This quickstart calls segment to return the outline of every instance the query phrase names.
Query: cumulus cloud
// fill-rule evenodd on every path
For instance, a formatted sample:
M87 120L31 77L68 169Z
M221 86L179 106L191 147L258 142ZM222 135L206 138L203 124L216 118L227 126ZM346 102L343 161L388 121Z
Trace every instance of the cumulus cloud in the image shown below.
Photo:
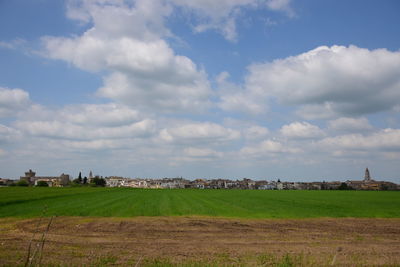
M271 156L275 156L282 153L297 153L301 150L294 148L292 148L279 142L279 141L267 139L255 145L247 146L243 147L240 151L240 154L246 157L247 156L258 157Z
M0 124L0 144L4 144L12 142L16 140L20 137L20 133L19 131L15 129L2 124Z
M16 39L8 42L2 41L0 41L0 48L11 49L15 49L25 44L25 40L21 39Z
M176 54L164 39L173 35L166 26L166 21L171 15L183 10L195 15L198 19L195 29L200 32L209 29L217 29L229 40L236 40L236 19L242 8L267 8L271 10L289 10L290 1L270 0L264 5L255 0L229 0L220 1L200 0L192 1L170 0L138 0L134 1L110 0L69 0L67 4L67 17L88 25L88 29L82 35L69 37L60 37L48 36L42 38L44 49L43 54L47 57L66 61L83 70L104 73L104 85L98 90L97 95L103 97L138 108L163 112L201 112L212 106L211 98L212 93L206 73L187 57ZM264 108L250 99L243 106L241 102L247 99L241 95L222 95L221 108L225 110L234 110L241 107L253 113L262 112Z
M343 133L360 132L367 132L373 129L373 128L370 124L367 118L364 117L360 118L352 118L342 117L344 118L339 118L335 120L332 120L328 122L328 129L331 131Z
M285 12L288 16L293 17L295 14L291 6L291 0L268 0L266 3L267 7L272 10Z
M218 152L215 150L207 148L199 148L193 147L189 147L184 149L184 154L187 156L197 158L210 158L221 157L223 153L219 152Z
M251 140L263 139L264 138L269 134L269 129L261 126L256 125L245 129L244 132L245 138Z
M82 34L62 37L48 36L43 38L44 49L43 54L50 59L62 60L80 69L103 76L103 83L95 95L112 100L112 103L68 105L57 109L45 107L31 102L26 91L19 89L0 88L0 117L16 116L16 120L10 123L8 118L0 126L0 156L17 139L21 150L13 153L31 158L40 148L42 160L57 154L57 158L69 157L68 153L76 153L70 157L79 160L83 157L94 158L91 150L103 150L113 156L113 160L129 166L133 162L141 166L149 160L162 164L174 164L213 161L213 166L242 164L265 167L254 162L281 162L285 165L292 159L302 163L328 161L332 154L371 153L390 153L398 158L400 151L399 129L378 130L370 125L366 115L383 111L399 112L400 94L400 53L384 49L370 50L352 46L319 47L301 54L268 62L251 64L242 85L230 82L228 72L222 72L216 79L218 90L212 90L205 70L190 59L175 52L167 41L176 37L166 26L171 16L189 14L193 29L197 32L212 30L220 32L228 41L238 40L237 25L245 9L262 8L285 13L290 17L295 16L290 0L223 0L219 1L203 0L69 0L67 6L67 17L85 25ZM219 107L211 122L196 122L191 113L214 110L215 105ZM283 111L287 125L276 125L282 117L244 116L235 112L262 115L277 108ZM328 119L325 129L303 120ZM0 42L2 48L13 48L11 43ZM292 107L294 116L283 105ZM225 117L222 124L216 122Z
M311 123L305 122L293 122L292 124L286 125L283 126L280 131L283 136L291 138L303 138L307 139L312 138L317 138L321 137L325 135L323 131L318 126L310 124Z
M29 93L23 90L19 89L12 89L0 87L0 117L4 117L11 116L15 115L16 112L26 109L30 103L29 94Z
M214 123L206 122L201 123L188 123L175 127L163 129L160 134L160 140L171 143L180 143L203 144L207 144L209 145L225 143L240 138L240 132Z
M228 41L236 41L238 37L236 27L237 21L241 14L241 9L252 8L260 8L265 7L270 10L275 11L283 11L290 16L295 15L290 5L290 0L270 0L263 4L262 2L255 0L222 0L218 1L206 0L194 0L190 1L182 0L170 0L176 5L185 9L191 13L197 15L197 20L193 29L197 32L203 32L209 30L215 30L221 33Z
M307 119L319 119L344 115L349 117L391 110L395 108L400 100L400 52L394 52L383 49L370 50L353 46L346 47L342 46L334 46L330 47L322 46L305 53L267 63L252 64L248 69L250 74L246 77L245 88L241 93L248 96L241 102L244 106L250 100L259 105L267 105L274 101L280 104L298 107L297 113Z
M338 150L351 151L383 152L400 152L400 129L395 129L387 128L374 133L369 135L355 134L341 135L339 136L326 138L320 141L319 144L322 147L334 151Z
M172 10L170 6L164 0L127 0L67 0L67 17L85 24L92 24L103 34L110 37L117 37L123 35L145 40L156 40L165 35L169 36L170 32L165 26L165 19L171 14Z
M61 140L54 144L53 142L53 147L59 147L57 148L63 147L64 150L83 152L97 150L114 150L123 148L129 150L131 141L130 139L97 139L93 140Z
M257 1L251 0L224 0L220 1L200 0L191 1L179 0L172 0L173 4L186 8L190 12L196 15L198 20L194 28L195 32L203 32L209 30L216 30L222 34L228 41L237 41L236 21L239 13L239 9L245 7L253 6L257 5Z
M194 27L198 31L204 31L210 28L220 30L225 37L230 40L236 39L235 19L241 8L261 6L256 0L240 0L218 1L200 0L192 1L170 0L166 1L156 0L140 0L132 1L110 0L69 0L67 4L67 17L92 26L80 36L70 37L44 37L45 55L50 58L63 60L69 62L82 69L95 72L106 71L111 73L104 78L104 86L97 91L99 96L109 98L125 104L146 109L174 112L180 111L193 112L203 111L211 106L210 96L211 91L205 70L199 69L188 57L176 55L163 38L173 35L165 26L166 20L173 12L175 8L186 10L198 16L200 22ZM279 10L289 6L289 2L281 3L270 1L266 6L272 10ZM226 100L223 109L234 109L238 100L233 97L225 96ZM259 111L260 107L249 102L243 107L248 107L255 112Z
M67 106L60 111L60 117L69 122L80 125L85 125L90 127L103 126L120 126L129 124L139 120L143 116L137 111L125 106L118 105L114 103L110 103L108 104L97 104L75 105Z
M137 1L133 4L127 4L123 1L84 1L77 9L70 8L70 16L93 22L93 26L80 36L67 38L63 37L43 37L46 57L67 61L84 70L97 72L104 71L111 73L104 78L104 86L97 91L99 96L110 98L121 103L144 109L174 112L184 110L188 112L194 112L204 110L209 104L210 87L205 72L197 67L189 58L175 54L166 41L161 38L169 35L169 31L164 28L164 19L170 12L170 8L162 1ZM81 8L83 13L77 13ZM91 19L85 19L87 15Z
M216 78L217 85L219 90L219 96L220 100L218 104L219 108L225 111L232 112L242 112L252 114L258 114L264 112L266 108L266 106L260 103L245 91L244 91L242 87L229 81L230 75L228 72L224 71L219 74Z
M107 138L111 139L116 138L130 138L147 137L154 132L154 121L148 120L144 120L129 125L116 127L100 127L92 128L59 121L19 121L15 123L16 127L22 131L34 136L68 139L87 140L102 139Z
M204 73L194 70L189 73L184 73L183 69L179 70L169 69L168 64L164 64L165 69L161 71L166 73L158 73L159 77L155 76L152 79L151 74L146 74L144 78L119 72L113 74L105 78L105 82L103 87L99 89L98 94L100 96L110 98L122 103L145 110L151 111L172 112L201 112L212 106L209 97L211 93L208 82Z
M139 138L148 137L155 133L156 126L154 120L146 118L137 111L114 103L108 104L99 104L77 105L67 106L57 110L51 110L35 105L25 113L22 113L14 123L15 128L28 135L33 136L57 139L82 140L114 139L123 138Z

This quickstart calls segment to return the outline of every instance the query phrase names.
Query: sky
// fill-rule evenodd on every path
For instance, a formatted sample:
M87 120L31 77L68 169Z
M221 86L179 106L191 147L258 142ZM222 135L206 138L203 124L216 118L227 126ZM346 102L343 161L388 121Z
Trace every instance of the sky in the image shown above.
M363 179L365 167L369 168L373 179L400 183L400 1L394 0L302 0L64 0L0 0L0 177L16 179L30 168L42 176L67 173L76 178L81 170L84 176L90 172L104 176L159 178L164 177L250 179L260 180L309 181Z

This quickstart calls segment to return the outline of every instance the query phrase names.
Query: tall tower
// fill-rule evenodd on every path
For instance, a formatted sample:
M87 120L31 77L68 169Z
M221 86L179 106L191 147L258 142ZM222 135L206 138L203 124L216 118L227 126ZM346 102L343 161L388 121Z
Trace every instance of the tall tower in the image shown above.
M367 167L365 171L364 181L367 182L371 181L370 173Z

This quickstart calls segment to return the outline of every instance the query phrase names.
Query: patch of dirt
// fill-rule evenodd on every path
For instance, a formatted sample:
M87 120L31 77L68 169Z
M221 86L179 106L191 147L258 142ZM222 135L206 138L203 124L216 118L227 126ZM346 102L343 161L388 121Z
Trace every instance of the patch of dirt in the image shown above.
M265 220L229 219L202 217L159 217L125 218L55 217L45 237L42 259L42 264L71 265L101 265L105 266L120 265L134 265L139 262L138 266L156 265L160 262L171 264L205 263L217 265L272 265L289 261L296 265L309 266L335 265L340 266L374 266L379 265L400 266L400 219L366 219L344 218L339 219L327 218L317 219ZM0 266L8 265L23 264L27 254L29 243L34 234L33 247L40 243L40 239L48 224L50 218L36 219L21 220L9 218L0 220Z

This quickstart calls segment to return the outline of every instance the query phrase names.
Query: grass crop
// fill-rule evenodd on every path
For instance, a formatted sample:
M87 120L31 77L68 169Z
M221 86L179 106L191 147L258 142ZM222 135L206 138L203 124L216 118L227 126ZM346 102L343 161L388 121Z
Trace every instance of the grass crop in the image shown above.
M6 187L0 189L0 217L19 217L24 218L37 217L41 215L43 207L47 205L47 216L85 216L118 217L153 216L210 216L244 218L305 218L328 217L365 217L400 218L400 192L386 191L286 191L252 190L226 190L158 189L102 188L30 188Z

